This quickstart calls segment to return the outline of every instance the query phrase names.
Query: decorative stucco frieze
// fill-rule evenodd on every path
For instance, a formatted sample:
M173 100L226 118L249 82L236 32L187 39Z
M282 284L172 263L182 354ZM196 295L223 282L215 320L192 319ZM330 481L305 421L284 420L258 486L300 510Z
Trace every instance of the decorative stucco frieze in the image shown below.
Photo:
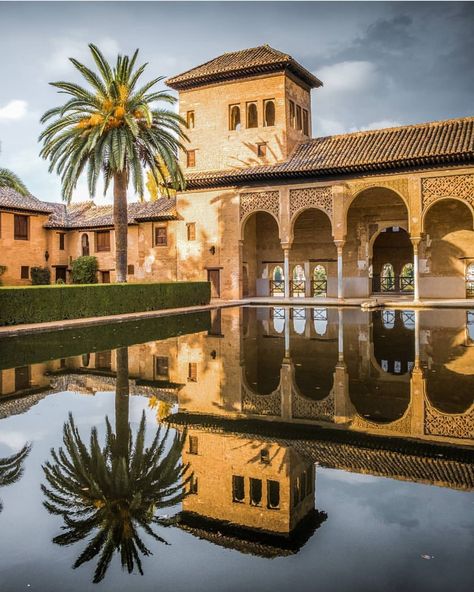
M446 437L451 437L459 439L470 439L474 438L474 412L458 415L444 414L428 403L426 406L424 428L426 435L434 435Z
M455 175L432 177L422 179L422 200L423 208L429 207L435 200L446 198L456 198L464 200L474 206L474 174L465 174L463 175Z
M367 189L385 188L395 191L406 199L408 199L408 195L409 191L408 186L408 178L404 177L399 177L399 178L362 181L353 181L348 184L353 195L355 195Z
M279 220L279 205L280 207L279 191L259 191L240 194L240 221L253 212L260 211L265 211L271 213Z
M320 419L333 420L335 412L335 404L333 391L325 399L318 401L314 401L298 394L295 390L292 394L292 417L299 419Z
M311 207L315 207L321 209L326 212L332 220L333 204L331 186L326 186L324 187L318 187L298 189L293 189L289 191L290 207L290 218L293 218L294 214L301 210Z

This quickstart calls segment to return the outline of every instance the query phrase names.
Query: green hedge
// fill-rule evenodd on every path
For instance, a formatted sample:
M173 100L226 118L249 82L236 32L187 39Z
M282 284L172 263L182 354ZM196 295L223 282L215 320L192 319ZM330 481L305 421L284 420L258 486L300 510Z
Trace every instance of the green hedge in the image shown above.
M165 283L96 284L13 287L0 287L0 325L8 325L26 323L33 323L149 311L208 304L210 300L210 284L206 282L171 282Z

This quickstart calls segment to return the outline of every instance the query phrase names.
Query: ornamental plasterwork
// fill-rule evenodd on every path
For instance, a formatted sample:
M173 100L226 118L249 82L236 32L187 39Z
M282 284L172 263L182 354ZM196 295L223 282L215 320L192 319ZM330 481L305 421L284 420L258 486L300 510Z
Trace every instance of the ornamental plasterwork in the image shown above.
M242 411L255 415L281 417L281 395L279 389L268 395L261 395L253 393L243 386L241 390L242 404Z
M378 423L367 420L358 415L355 415L351 423L351 427L370 432L376 431L385 432L391 432L411 435L411 410L406 415L401 418L390 423Z
M399 177L401 178L388 179L365 181L354 181L349 183L349 185L353 195L357 194L364 190L374 188L382 188L391 189L402 195L407 199L408 197L408 179L404 177Z
M474 439L474 413L470 413L461 415L450 415L442 413L438 411L428 403L426 407L424 424L425 434L456 438L459 439Z
M290 209L290 218L292 218L296 212L304 208L313 207L319 208L326 212L331 220L333 210L332 191L330 186L325 187L318 187L299 189L293 189L289 191Z
M425 208L438 199L451 197L462 199L474 206L474 174L466 174L464 175L454 175L438 177L431 177L422 179L422 198L423 208Z
M298 395L294 390L292 396L292 417L299 419L333 419L335 410L334 397L332 391L326 398L319 401L314 401L303 396Z
M260 191L258 192L244 193L240 195L240 220L241 220L251 213L257 211L265 211L271 213L279 220L279 191Z

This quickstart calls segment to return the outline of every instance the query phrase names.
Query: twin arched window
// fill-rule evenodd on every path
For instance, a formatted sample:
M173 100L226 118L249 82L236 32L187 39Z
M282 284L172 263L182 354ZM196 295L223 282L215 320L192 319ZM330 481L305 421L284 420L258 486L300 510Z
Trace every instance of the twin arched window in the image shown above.
M265 101L264 102L264 126L274 126L275 124L275 104L273 100L267 100Z
M275 107L275 103L273 99L269 100L265 100L263 104L264 115L263 124L266 127L275 125L276 114ZM240 105L229 105L229 129L237 131L241 130L241 114ZM247 103L246 122L246 128L258 128L258 109L257 102Z
M247 107L247 128L257 128L258 126L258 117L257 104L255 103L249 103Z

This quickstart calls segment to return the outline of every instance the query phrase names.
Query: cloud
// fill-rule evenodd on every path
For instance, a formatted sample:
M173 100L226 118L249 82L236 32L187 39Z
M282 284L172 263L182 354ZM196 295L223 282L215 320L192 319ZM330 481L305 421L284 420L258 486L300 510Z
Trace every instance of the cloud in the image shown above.
M57 73L64 73L71 70L71 65L68 58L73 57L82 62L90 61L90 54L88 46L89 42L82 39L73 39L61 37L62 38L56 38L51 41L53 48L51 55L45 60L45 67L52 72ZM114 58L119 51L119 46L116 40L109 37L105 37L94 42L107 58Z
M398 127L402 125L400 122L392 120L379 120L381 121L370 122L372 123L362 125L358 127L353 127L349 130L352 132L359 131L374 130L381 129L385 128Z
M6 121L19 120L24 118L27 114L27 102L23 100L12 100L3 107L0 107L0 121Z
M321 68L318 73L319 78L323 81L324 85L323 92L330 92L357 91L366 89L374 84L378 78L378 74L376 66L371 61L343 61L332 65Z

